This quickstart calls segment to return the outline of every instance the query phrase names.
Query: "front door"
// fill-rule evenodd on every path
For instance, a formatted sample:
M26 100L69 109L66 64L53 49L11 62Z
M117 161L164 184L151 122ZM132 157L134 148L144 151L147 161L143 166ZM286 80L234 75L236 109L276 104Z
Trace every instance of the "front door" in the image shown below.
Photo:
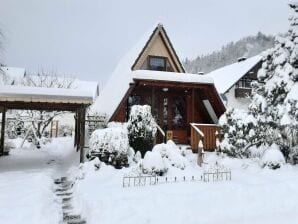
M168 136L172 136L173 140L178 143L187 144L187 107L186 98L184 92L180 93L167 92L160 95L159 106L159 123L160 127L166 132L170 132Z

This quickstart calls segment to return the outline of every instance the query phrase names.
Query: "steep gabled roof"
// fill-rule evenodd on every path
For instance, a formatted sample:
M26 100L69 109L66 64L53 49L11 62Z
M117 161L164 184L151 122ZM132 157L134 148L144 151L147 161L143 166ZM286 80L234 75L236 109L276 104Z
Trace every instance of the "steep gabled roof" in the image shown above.
M252 57L240 62L237 62L233 64L220 68L205 75L212 78L213 78L216 88L220 94L226 93L230 88L250 70L257 64L262 60L261 54L256 56Z
M185 71L180 60L177 55L170 40L167 35L165 30L162 24L159 24L148 32L144 36L129 52L122 57L113 73L106 84L103 89L100 93L94 105L92 105L91 110L100 112L106 114L109 119L115 111L128 90L130 85L133 81L131 74L132 70L136 70L136 65L139 60L145 52L147 48L155 39L159 35L161 35L166 46L173 60L176 62L177 70L182 73Z

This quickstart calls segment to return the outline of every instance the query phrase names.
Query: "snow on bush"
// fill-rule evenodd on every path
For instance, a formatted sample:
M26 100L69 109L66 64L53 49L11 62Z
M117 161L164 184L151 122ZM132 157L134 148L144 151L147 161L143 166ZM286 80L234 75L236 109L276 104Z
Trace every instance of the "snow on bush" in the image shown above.
M158 175L162 175L163 174L169 169L173 167L183 170L185 169L188 163L187 158L183 157L182 152L173 141L169 140L166 144L164 143L155 145L151 153L149 150L145 155L143 162L143 165L146 164L143 168L145 173L154 173ZM156 171L155 167L161 168L163 168ZM154 158L154 161L147 161L152 158ZM159 171L162 170L162 172Z
M159 152L163 159L165 159L166 164L168 164L168 166L172 166L184 170L188 162L186 158L182 156L182 152L172 140L168 140L167 144L162 143L155 146L154 147L152 151L155 152Z
M146 151L148 151L152 149L157 129L156 127L157 125L151 113L151 107L147 105L139 106L141 105L134 105L131 109L129 120L127 124L128 133L130 146L136 151L140 151L143 157L145 155Z
M90 143L90 149L88 154L90 158L98 157L99 159L107 164L113 165L117 168L121 168L128 165L129 157L132 157L134 153L131 150L129 146L129 142L126 128L120 126L112 127L104 129L99 129L93 132L91 136Z
M267 167L271 169L277 169L281 167L285 162L285 159L281 151L280 150L279 146L274 143L271 146L266 149L261 159L261 166L263 167Z
M167 166L160 153L156 151L147 151L144 157L143 162L143 172L147 174L155 174L161 176L166 173L168 169Z
M255 118L250 114L243 110L230 109L225 112L226 113L220 117L219 123L222 127L223 139L219 146L223 152L227 153L229 156L236 157L248 157L247 146L253 142L256 135L254 130L256 123Z

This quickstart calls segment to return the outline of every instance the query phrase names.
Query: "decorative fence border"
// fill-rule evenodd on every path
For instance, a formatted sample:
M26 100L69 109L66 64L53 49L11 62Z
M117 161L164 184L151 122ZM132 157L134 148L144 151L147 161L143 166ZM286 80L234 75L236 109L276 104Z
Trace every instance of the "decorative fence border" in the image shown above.
M232 177L231 172L231 171L223 167L216 166L218 167L213 167L203 172L204 173L200 176L193 176L189 177L185 176L179 177L175 176L173 177L150 175L142 174L140 173L136 175L131 174L129 175L124 175L123 180L123 188L130 187L137 187L149 185L165 184L169 183L190 182L200 181L205 182L209 182L230 181ZM221 170L219 169L224 169L225 170Z

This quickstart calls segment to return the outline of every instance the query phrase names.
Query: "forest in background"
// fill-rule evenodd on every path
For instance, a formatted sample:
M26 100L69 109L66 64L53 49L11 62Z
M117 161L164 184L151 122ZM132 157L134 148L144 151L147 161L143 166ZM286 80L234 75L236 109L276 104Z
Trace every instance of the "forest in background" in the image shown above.
M274 43L274 37L270 35L266 35L260 32L256 33L258 34L245 37L235 42L231 42L223 46L220 50L214 51L212 53L204 55L200 55L196 58L192 60L187 58L183 60L183 64L185 68L188 73L198 73L200 72L207 73L230 64L237 62L237 59L241 57L246 57L248 58L256 55L268 49L273 47Z

